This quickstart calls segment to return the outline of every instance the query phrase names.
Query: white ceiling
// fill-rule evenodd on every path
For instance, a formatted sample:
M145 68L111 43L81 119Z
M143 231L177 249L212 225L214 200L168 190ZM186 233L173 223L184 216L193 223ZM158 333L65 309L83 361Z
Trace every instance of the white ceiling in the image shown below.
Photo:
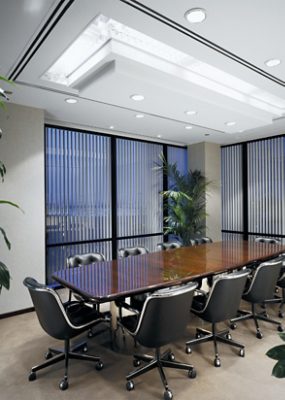
M70 87L46 81L40 78L72 42L99 13L111 18L221 70L285 101L285 47L281 45L285 34L284 20L285 2L281 0L270 2L266 0L237 1L221 0L178 0L145 0L141 2L129 0L77 0L73 2L54 0L0 0L0 74L13 77L17 84L12 87L13 93L10 100L16 103L45 109L46 120L70 126L87 127L99 131L148 137L158 141L163 140L179 144L187 144L205 141L225 144L285 133L285 115L276 115L215 92L154 68L140 61L118 53L112 48L99 65L100 69L92 70L92 74L82 84ZM185 11L195 7L203 7L208 14L204 23L190 25L184 18ZM281 64L272 68L267 67L263 62L271 58L281 58ZM134 102L129 96L139 92L146 98L140 102ZM72 96L78 99L78 104L69 105L63 100ZM186 116L185 110L197 110L197 115ZM226 127L225 121L236 121L235 127ZM189 30L199 35L200 41L193 39ZM135 118L136 113L144 113L144 119ZM184 125L192 125L192 130L186 130Z

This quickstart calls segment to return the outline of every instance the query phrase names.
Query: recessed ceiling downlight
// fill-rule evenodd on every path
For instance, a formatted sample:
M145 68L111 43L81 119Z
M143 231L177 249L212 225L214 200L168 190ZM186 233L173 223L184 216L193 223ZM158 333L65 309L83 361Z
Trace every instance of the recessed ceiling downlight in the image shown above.
M231 126L237 125L236 124L236 122L234 121L227 121L229 122L225 122L225 125L230 127Z
M202 8L193 8L189 10L184 15L187 21L191 23L199 23L203 22L206 18L206 11Z
M130 96L131 99L135 101L140 101L144 100L144 96L140 94L134 94Z
M197 113L197 111L193 110L187 110L186 109L185 114L190 116L198 114Z
M135 117L139 119L144 118L144 114L136 114Z
M110 128L109 129L113 130L114 128L114 126L112 125L108 127Z
M278 65L282 62L281 61L280 59L270 59L265 61L265 65L269 67L273 67Z
M193 127L189 125L186 125L185 128L187 130L191 130Z
M66 97L65 102L69 104L74 104L78 102L78 100L74 98L67 98Z

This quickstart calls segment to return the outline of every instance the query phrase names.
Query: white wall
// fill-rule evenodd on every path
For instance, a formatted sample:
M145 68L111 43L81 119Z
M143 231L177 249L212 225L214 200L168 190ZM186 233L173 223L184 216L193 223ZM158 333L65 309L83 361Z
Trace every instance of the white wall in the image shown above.
M206 213L208 214L206 218L206 236L211 237L215 241L221 241L221 160L221 154L220 147L218 144L202 142L188 146L188 151L189 167L192 171L196 169L201 171L211 183L208 187L207 196Z
M45 277L45 246L44 185L44 114L43 110L11 104L7 104L7 110L0 110L0 126L4 133L0 143L0 159L6 164L7 172L4 183L0 183L0 198L10 200L19 204L24 211L23 213L16 209L8 206L0 205L0 225L5 229L13 247L9 252L2 240L0 242L0 258L8 267L12 277L10 290L2 289L0 296L0 314L21 310L32 306L28 292L22 283L25 276L32 276L44 283Z

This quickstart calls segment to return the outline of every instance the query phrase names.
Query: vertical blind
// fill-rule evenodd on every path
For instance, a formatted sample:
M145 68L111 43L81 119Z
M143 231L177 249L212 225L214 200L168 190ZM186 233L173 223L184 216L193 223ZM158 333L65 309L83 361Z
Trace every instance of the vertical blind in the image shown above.
M222 148L222 221L223 239L243 238L244 234L249 240L253 240L258 236L266 236L278 238L284 242L285 236L285 136L269 138L249 142L241 145L234 145ZM243 226L243 221L247 221L247 231L245 232L246 227ZM245 208L243 202L247 197L247 203ZM246 159L243 160L242 151Z
M163 188L162 174L154 169L155 163L159 161L159 155L163 149L161 145L121 139L117 139L117 146L117 232L119 237L133 236L158 232L162 232L162 199L160 193Z
M46 202L46 272L47 284L52 282L51 276L54 271L66 267L66 258L72 255L93 252L101 252L109 261L117 248L140 245L145 247L154 252L157 248L157 243L163 241L163 218L162 199L160 193L163 188L163 178L162 173L155 170L155 165L159 160L159 155L163 150L163 146L159 144L105 136L93 133L47 126L45 132ZM171 146L170 151L173 162L178 162L181 168L187 168L187 148L178 148ZM113 158L111 154L112 140L116 142L116 186L113 185L112 166ZM113 236L112 231L114 203L116 197L115 218L117 229L117 237ZM116 196L112 199L112 190L116 187Z
M226 230L239 231L243 231L243 204L242 159L242 148L240 144L235 146L223 147L221 155L221 170L222 192L222 229Z
M285 183L284 179L285 167L284 147L285 143L284 137L279 137L271 139L262 140L248 144L248 216L249 232L254 233L259 233L273 235L284 235L285 231Z

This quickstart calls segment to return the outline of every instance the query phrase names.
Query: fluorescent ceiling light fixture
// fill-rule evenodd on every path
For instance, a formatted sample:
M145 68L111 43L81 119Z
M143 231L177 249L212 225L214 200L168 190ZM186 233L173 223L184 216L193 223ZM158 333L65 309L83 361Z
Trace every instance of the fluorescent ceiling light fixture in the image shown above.
M278 65L282 62L281 61L280 59L270 59L266 61L265 60L265 65L269 67L273 67Z
M107 57L111 58L117 55L126 58L197 86L227 97L247 105L267 112L274 115L281 116L285 111L285 99L276 96L209 64L194 58L189 54L183 52L110 18L100 14L88 25L42 76L42 79L67 86L74 87L89 76L99 68Z
M187 21L191 23L199 23L203 22L206 18L206 11L202 8L195 8L188 10L184 15Z
M135 101L140 101L144 100L144 96L140 94L134 94L130 96L131 99Z
M225 122L225 125L230 127L231 126L237 125L236 124L236 122L232 121L228 121L230 122Z
M196 115L197 113L197 111L193 110L189 110L185 111L185 114L188 115L193 116L191 115Z
M78 102L78 100L74 98L67 98L66 97L65 102L69 104L74 104Z
M139 119L144 118L144 114L136 114L135 117Z
M187 130L191 130L193 127L189 125L186 125L185 128Z

